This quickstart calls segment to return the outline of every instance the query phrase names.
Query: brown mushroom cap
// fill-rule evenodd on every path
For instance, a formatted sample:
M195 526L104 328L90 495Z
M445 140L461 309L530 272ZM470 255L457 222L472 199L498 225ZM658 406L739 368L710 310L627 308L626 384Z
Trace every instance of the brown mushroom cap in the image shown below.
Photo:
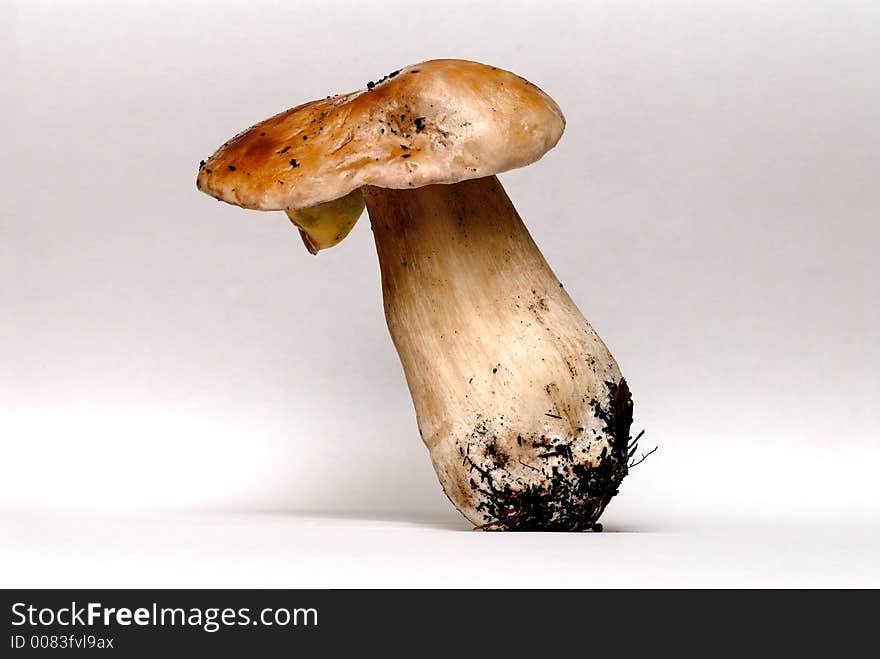
M535 85L508 71L470 61L445 59L428 61L393 72L377 83L369 83L367 89L301 105L269 118L234 137L198 168L198 189L228 203L256 210L298 209L337 199L364 185L400 189L483 177L531 164L558 143L566 122L557 104Z

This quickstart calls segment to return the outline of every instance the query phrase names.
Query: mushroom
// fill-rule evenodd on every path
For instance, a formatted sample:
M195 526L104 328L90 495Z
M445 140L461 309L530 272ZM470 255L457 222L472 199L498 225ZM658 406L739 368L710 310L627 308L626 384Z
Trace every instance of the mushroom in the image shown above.
M537 161L560 140L566 122L557 104L535 85L508 71L467 60L432 60L401 69L358 91L307 103L278 114L236 135L199 167L197 188L220 200L253 210L286 210L312 254L341 241L367 206L379 260L386 319L411 392L420 432L444 492L460 512L478 528L490 530L599 530L597 521L627 473L634 440L630 436L632 405L629 389L611 353L575 305L543 257L495 175Z

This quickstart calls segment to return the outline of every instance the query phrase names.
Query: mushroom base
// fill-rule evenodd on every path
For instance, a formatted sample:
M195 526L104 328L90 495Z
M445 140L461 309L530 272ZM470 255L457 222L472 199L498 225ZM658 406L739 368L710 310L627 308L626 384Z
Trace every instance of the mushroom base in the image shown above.
M535 472L536 478L524 481L512 475L509 469L511 458L499 448L497 438L488 434L485 424L478 424L468 439L468 448L482 446L483 450L473 450L480 458L475 459L467 455L464 460L472 474L469 484L479 500L476 509L487 520L475 529L491 531L575 531L602 530L597 521L627 475L631 441L632 407L631 395L625 380L621 379L619 383L607 382L609 397L604 404L595 399L591 401L597 415L606 421L605 429L610 438L610 449L604 448L595 466L579 461L573 448L577 440L551 440L543 435L536 437L518 437L518 445L533 446L540 465L529 465Z

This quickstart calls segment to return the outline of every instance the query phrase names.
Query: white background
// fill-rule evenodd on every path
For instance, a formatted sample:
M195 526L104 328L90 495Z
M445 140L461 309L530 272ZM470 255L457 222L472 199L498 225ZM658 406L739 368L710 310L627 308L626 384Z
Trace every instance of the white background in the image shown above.
M347 586L880 585L878 310L880 187L880 4L869 2L457 2L356 3L324 2L4 2L0 7L1 121L5 143L0 173L0 586ZM197 163L238 130L292 105L356 88L406 64L437 57L473 59L516 71L556 98L569 122L560 145L534 166L501 176L513 201L567 289L615 355L634 392L637 428L660 450L632 472L603 518L607 534L475 534L444 498L420 441L403 375L384 325L376 257L365 217L341 246L311 258L283 214L250 212L218 203L194 190Z

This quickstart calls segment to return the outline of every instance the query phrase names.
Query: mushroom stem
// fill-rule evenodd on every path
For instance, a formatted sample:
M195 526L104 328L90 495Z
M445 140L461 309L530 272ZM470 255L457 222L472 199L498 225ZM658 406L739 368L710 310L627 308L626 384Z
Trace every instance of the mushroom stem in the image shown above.
M570 298L536 246L496 176L404 190L367 187L363 189L379 257L387 324L402 364L415 407L419 428L445 493L466 518L479 528L514 530L580 530L592 528L626 473L632 408L629 391L611 354Z

